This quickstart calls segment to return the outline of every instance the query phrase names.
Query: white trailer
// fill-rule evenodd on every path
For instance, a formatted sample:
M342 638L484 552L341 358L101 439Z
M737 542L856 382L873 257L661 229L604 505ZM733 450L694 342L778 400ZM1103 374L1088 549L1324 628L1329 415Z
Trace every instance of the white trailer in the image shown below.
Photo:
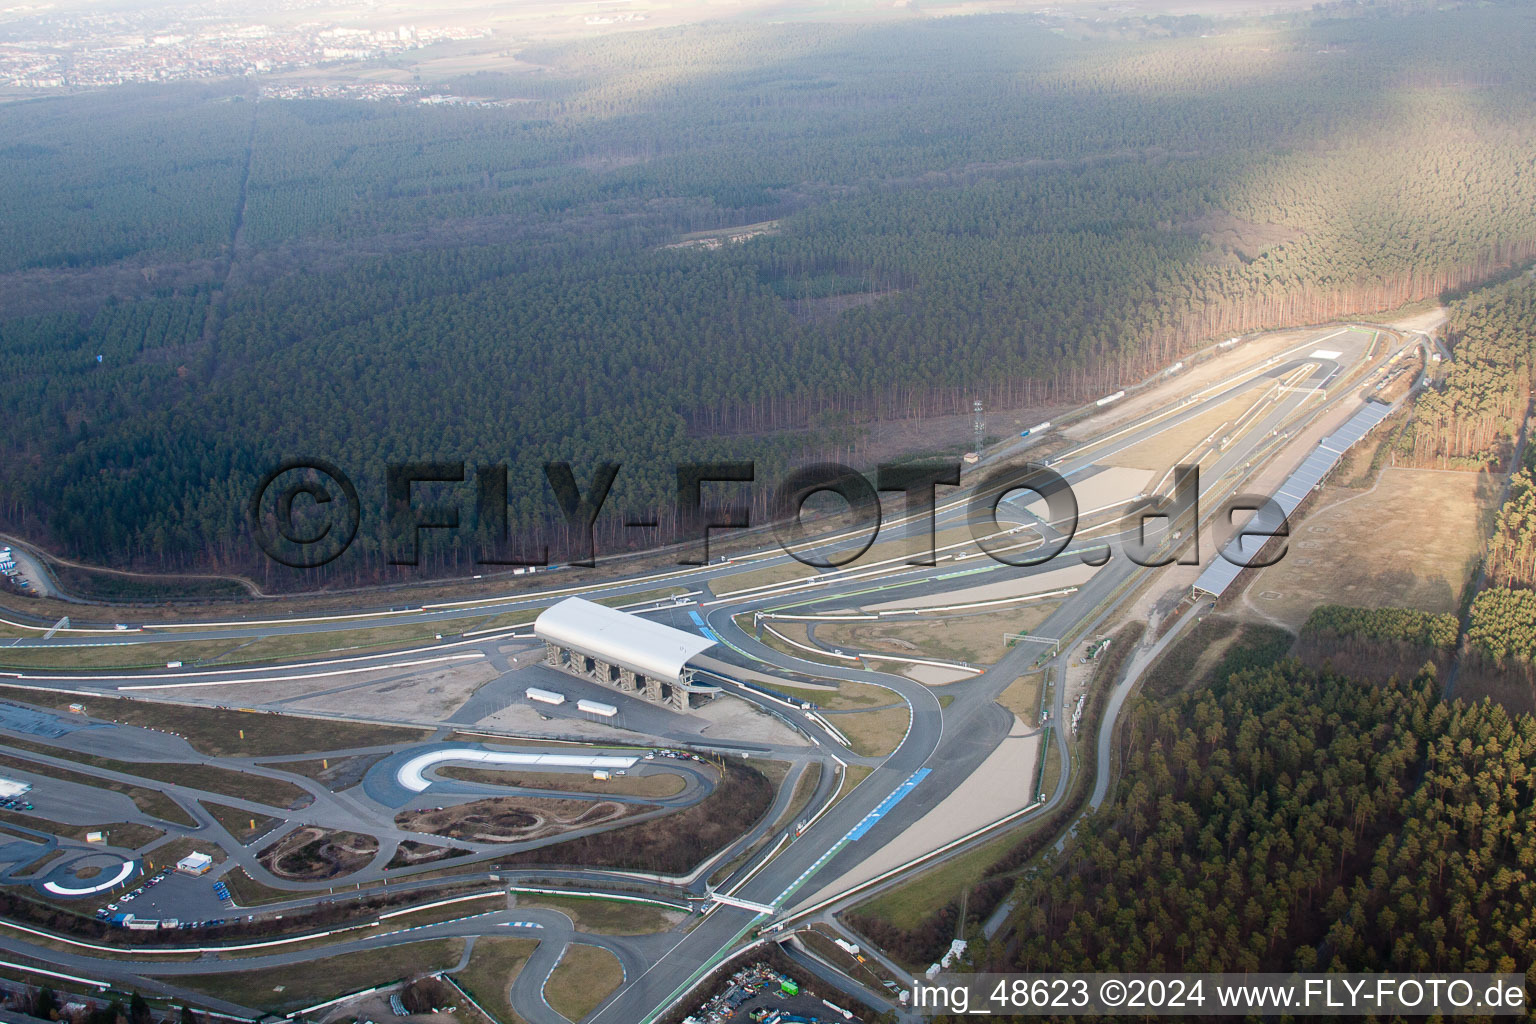
M534 687L530 687L525 690L526 697L531 701L557 706L565 703L566 697L562 694L557 692Z

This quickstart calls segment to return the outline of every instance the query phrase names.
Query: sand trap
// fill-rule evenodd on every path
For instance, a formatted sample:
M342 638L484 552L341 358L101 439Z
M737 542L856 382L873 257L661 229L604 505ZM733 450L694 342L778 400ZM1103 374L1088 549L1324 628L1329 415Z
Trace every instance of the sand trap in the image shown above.
M908 677L926 685L941 685L975 677L975 673L962 670L930 665L912 665L906 667L903 671Z
M851 888L1033 803L1034 773L1039 757L1040 735L1015 716L1014 725L1002 742L966 780L934 808L852 870L797 902L799 906L809 905Z
M958 591L912 598L866 606L866 611L877 611L934 608L1042 594L1067 587L1080 586L1091 578L1100 568L1079 563L1040 573Z

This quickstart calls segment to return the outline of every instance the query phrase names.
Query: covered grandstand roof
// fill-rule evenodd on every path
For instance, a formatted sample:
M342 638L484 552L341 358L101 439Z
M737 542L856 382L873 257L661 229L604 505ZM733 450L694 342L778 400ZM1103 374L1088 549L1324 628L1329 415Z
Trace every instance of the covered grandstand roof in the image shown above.
M1322 440L1303 462L1285 481L1272 498L1287 519L1294 514L1301 503L1334 467L1345 452L1391 413L1393 406L1369 400L1338 430ZM1268 540L1268 536L1251 536L1240 534L1229 540L1222 554L1213 559L1194 584L1194 590L1216 597L1221 596ZM1244 528L1271 535L1281 523L1267 509L1255 513Z
M716 644L711 639L572 596L554 605L538 616L534 624L534 634L539 638L604 661L631 669L649 678L678 683L687 661Z

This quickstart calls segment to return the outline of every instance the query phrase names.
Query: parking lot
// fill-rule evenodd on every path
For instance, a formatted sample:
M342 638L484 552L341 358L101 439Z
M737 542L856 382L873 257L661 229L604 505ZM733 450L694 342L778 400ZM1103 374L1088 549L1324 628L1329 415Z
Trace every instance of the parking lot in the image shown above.
M207 876L189 876L172 871L168 874L153 876L161 879L156 885L143 884L140 889L122 893L100 907L108 908L115 903L117 913L132 914L138 920L156 920L175 919L188 928L202 921L233 918L236 914L214 893L215 880ZM139 894L127 898L134 891Z

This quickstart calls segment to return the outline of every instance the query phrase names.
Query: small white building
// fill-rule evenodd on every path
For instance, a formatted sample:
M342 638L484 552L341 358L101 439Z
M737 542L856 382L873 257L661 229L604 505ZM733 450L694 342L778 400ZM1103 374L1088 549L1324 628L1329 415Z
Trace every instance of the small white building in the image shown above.
M12 799L22 796L31 790L31 785L20 781L0 777L0 799Z
M213 865L213 859L210 855L199 852L193 852L177 862L176 867L177 872L195 876L206 874Z
M564 695L558 692L534 687L530 687L525 690L525 696L531 701L554 705L560 705L565 703L566 699Z
M584 713L596 715L605 718L612 718L618 713L615 705L584 699L577 701L577 709Z

